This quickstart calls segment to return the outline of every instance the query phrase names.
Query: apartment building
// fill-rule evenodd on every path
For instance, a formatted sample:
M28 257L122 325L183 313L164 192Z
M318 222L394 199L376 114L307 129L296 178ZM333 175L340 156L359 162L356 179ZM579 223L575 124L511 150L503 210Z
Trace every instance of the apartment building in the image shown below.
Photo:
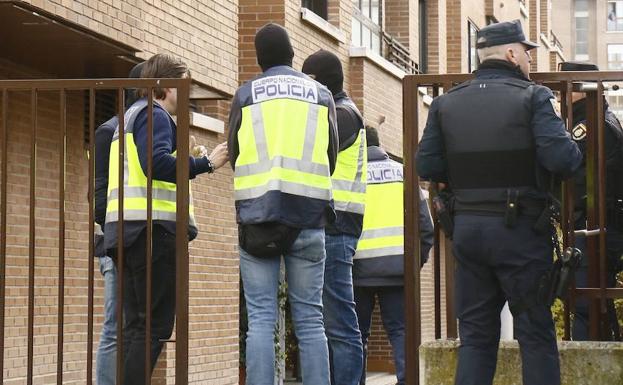
M564 56L565 44L551 22L556 15L549 0L144 0L42 0L12 1L0 0L0 79L124 78L134 64L162 51L181 57L191 67L193 82L191 94L193 113L191 133L210 148L225 139L229 101L236 88L259 72L253 42L256 30L267 22L281 23L289 30L295 52L294 67L299 69L307 56L321 48L338 53L344 67L345 87L364 115L367 124L379 128L382 144L396 159L402 159L402 79L406 74L470 72L477 68L476 31L491 22L520 19L531 40L542 44L534 56L533 70L552 71ZM189 377L191 384L238 384L238 334L239 304L237 242L231 169L224 167L213 175L198 177L192 185L199 236L190 246L190 320ZM40 92L38 98L36 223L34 345L35 383L55 383L58 267L58 189L58 93ZM26 362L29 201L30 95L25 92L11 93L8 106L8 195L6 279L6 315L4 383L9 385L25 383ZM88 243L88 202L87 117L88 99L83 92L71 92L68 96L68 125L66 203L65 320L64 381L70 384L84 384L86 374ZM391 351L377 316L370 343L369 370L392 370ZM433 275L431 262L422 269L423 338L433 339ZM153 383L173 383L175 346L170 342L162 355ZM96 112L99 124L114 112L115 94L100 92ZM95 291L95 342L98 336L102 318L103 283L96 270ZM431 97L421 89L420 120L423 127Z
M619 71L623 70L623 1L558 0L553 0L554 7L561 11L555 13L553 21L560 32L560 42L569 48L569 60L586 61L597 64L601 70L610 70ZM613 91L607 91L607 97L611 108L619 118L623 119L623 91Z

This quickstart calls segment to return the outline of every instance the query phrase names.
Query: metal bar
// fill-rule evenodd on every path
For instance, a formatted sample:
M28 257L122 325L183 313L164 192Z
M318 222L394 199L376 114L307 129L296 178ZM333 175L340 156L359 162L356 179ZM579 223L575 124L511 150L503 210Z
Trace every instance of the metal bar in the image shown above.
M87 385L92 385L93 369L93 321L94 299L94 256L95 252L94 247L94 192L95 142L95 91L92 87L89 91L89 169L88 173L89 177L88 192L89 190L89 235L88 290L88 310L87 333Z
M454 285L454 280L455 262L452 250L452 241L448 238L444 238L445 278L446 300L446 335L448 339L455 339L458 337L457 324L457 318L455 310L455 301L454 294L455 290ZM443 82L444 93L448 92L453 86L453 81L453 77L448 77L447 81Z
M587 227L592 229L598 227L598 182L596 170L598 166L596 162L599 156L597 146L596 129L597 125L596 106L596 93L589 93L586 97L587 130L586 143L586 177ZM586 256L589 262L588 269L588 285L594 287L599 285L599 271L596 263L597 245L595 237L589 237L587 240ZM594 301L590 301L589 306L589 336L591 340L599 340L600 318L600 310L598 304Z
M573 234L577 237L584 237L599 236L603 233L601 229L595 229L591 230L585 229L580 229L582 230L577 230L573 231ZM604 228L603 231L604 235L606 233L607 229Z
M65 168L66 136L67 125L66 116L66 90L61 90L59 94L60 102L60 106L59 155L59 246L59 267L58 309L57 354L57 384L62 385L63 381L63 354L64 332L64 297L65 277L64 273L65 265Z
M433 270L434 268L434 311L435 333L435 339L441 339L441 259L440 261L441 255L440 242L441 234L439 226L437 225L437 214L433 204L431 204L431 212L433 216L434 230L434 247L433 251L434 263ZM433 89L433 98L439 96L439 87L435 86ZM438 193L438 185L434 183L434 193ZM431 197L431 203L433 198Z
M141 88L154 87L175 88L179 86L179 79L174 79L135 78L131 79L51 79L23 80L0 80L0 88L4 88L10 91L16 91L18 90L27 91L35 88L39 90L59 90L63 89L68 90L88 90L92 88L100 90L117 90L121 88Z
M28 295L28 316L27 377L27 385L33 385L33 380L34 320L34 297L35 261L35 208L36 204L35 199L36 177L36 152L37 116L37 88L31 89L31 130L30 163L30 183L29 218L29 242Z
M124 339L123 330L123 309L124 277L124 182L125 132L124 109L124 92L123 85L117 91L117 104L119 143L118 166L119 170L118 185L119 192L118 199L117 245L117 267L118 271L117 288L117 384L123 384L124 365L123 348Z
M563 234L563 243L564 247L574 246L575 241L574 201L574 181L565 181L563 184L563 206L561 223ZM561 99L563 116L566 121L567 130L573 130L573 124L572 89L572 83L568 82L564 82L561 86L563 90ZM574 311L575 297L573 290L575 283L570 290L570 295L564 301L564 311L563 315L564 323L564 340L570 340L571 336L571 313Z
M604 93L603 84L600 80L597 84L596 102L597 110L597 117L598 152L598 187L599 197L598 201L599 219L599 227L600 231L599 238L599 283L602 293L605 293L606 283L607 261L606 236L605 226L606 220L606 175L605 134ZM606 299L603 295L600 299L600 306L601 320L607 322L608 317L606 303ZM606 329L602 327L602 335L603 337Z
M152 88L148 88L147 127L147 216L146 239L146 314L145 363L145 385L151 384L151 331L152 313L151 309L152 295L152 238L153 234L152 221L152 204L153 152L153 92Z
M6 89L2 89L2 94L2 159L2 166L0 188L0 235L1 239L6 240L6 219L7 205L8 153L8 93ZM6 281L5 273L6 269L6 241L0 242L0 383L4 383L4 341L5 319L5 297L6 293L5 289Z
M176 338L175 380L176 385L188 385L188 327L189 323L188 312L188 304L189 286L188 282L189 272L188 239L189 210L189 97L190 79L183 79L177 86L178 98L177 115L178 119L177 136L177 150L176 173L177 186L176 203L176 213L177 217L176 226Z
M615 299L619 298L623 298L623 288L606 288L603 290L600 288L591 287L589 288L577 288L576 291L578 297L599 298L603 297L606 298L611 298Z
M418 350L421 343L420 290L420 261L419 204L418 177L412 153L417 148L418 140L418 88L413 85L411 81L408 79L403 82L403 146L404 172L404 252L405 316L406 327L405 334L405 360L407 364L405 376L405 384L410 385L419 384L419 359Z

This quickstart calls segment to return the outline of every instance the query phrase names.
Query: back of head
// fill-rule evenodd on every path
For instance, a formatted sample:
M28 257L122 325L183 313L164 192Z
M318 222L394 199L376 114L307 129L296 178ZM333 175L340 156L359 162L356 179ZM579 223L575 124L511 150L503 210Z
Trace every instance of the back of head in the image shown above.
M126 108L132 105L139 97L137 89L126 89L125 92ZM127 78L132 78L136 79L141 77L142 68L146 62L144 60L143 62L136 64L131 70Z
M343 89L343 78L344 80L342 65L340 60L334 53L324 50L320 50L309 56L305 61L302 68L303 73L314 76L315 80L326 86L334 95L342 91Z
M256 34L255 41L256 54L258 63L264 72L272 67L281 65L292 66L292 61L294 53L287 31L280 25L273 23L269 23L260 28Z
M507 48L519 43L528 50L530 50L538 47L538 44L532 42L526 39L520 20L512 20L514 21L501 22L488 25L477 32L477 41L476 46L478 50L478 55L481 62L491 59L505 60L504 54Z
M375 146L380 147L380 144L379 137L377 129L371 126L367 126L365 127L366 135L367 146Z
M190 77L190 72L187 65L183 61L168 54L156 54L144 63L142 68L140 78L179 78ZM160 99L164 98L165 94L164 90L160 88L156 88L154 91L154 95L156 99ZM139 96L146 96L146 90L142 89Z

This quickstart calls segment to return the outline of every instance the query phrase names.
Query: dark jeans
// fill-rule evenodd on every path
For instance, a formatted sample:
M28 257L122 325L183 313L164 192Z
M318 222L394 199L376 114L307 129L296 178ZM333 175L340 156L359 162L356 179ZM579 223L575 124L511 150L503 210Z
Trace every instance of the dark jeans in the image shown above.
M136 241L124 250L124 312L126 326L124 378L124 385L141 385L145 383L146 285L146 234L144 230ZM175 318L175 235L164 230L161 226L155 225L153 229L151 324L151 371L153 369L163 346L162 339L167 339L171 336Z
M553 261L553 250L550 237L533 232L534 219L519 217L514 228L505 227L502 216L456 215L453 247L456 260L455 285L455 296L461 344L459 350L455 385L491 385L495 373L500 335L500 313L507 299L512 307L533 294L539 278L551 268ZM559 359L553 320L549 306L535 305L519 314L514 315L514 336L519 342L522 361L523 385L560 385Z
M606 237L607 261L606 287L616 287L616 276L618 272L620 258L623 253L623 234L612 225L608 223ZM584 341L589 340L589 301L585 298L576 298L575 310L572 333L572 339L578 341ZM593 260L598 263L599 255L588 255L586 238L576 238L575 246L582 251L583 257L580 265L576 271L575 278L575 285L579 288L588 287L588 269L589 261ZM608 313L608 323L610 335L614 333L612 329L618 330L615 319L616 318L613 301L607 299ZM583 224L576 224L576 228L584 228ZM597 243L599 238L595 237Z
M364 350L364 366L360 382L360 385L365 385L366 381L366 373L367 341L370 334L370 330L373 310L375 306L375 295L378 295L382 321L386 332L391 343L398 382L397 385L403 385L405 378L405 338L404 315L404 286L365 287L357 286L354 289L356 310L359 322Z

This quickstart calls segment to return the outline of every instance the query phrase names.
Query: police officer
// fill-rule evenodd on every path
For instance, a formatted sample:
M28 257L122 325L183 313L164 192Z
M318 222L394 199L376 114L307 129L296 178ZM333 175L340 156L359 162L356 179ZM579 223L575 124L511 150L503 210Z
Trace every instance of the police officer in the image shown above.
M146 267L147 185L148 141L147 137L148 107L146 91L142 90L141 97L126 111L124 131L119 133L119 125L115 130L110 148L108 190L105 226L105 241L107 249L114 249L121 240L117 240L117 227L119 223L119 136L124 135L125 146L123 171L125 176L124 181L123 211L124 229L123 243L124 251L124 309L126 341L124 347L124 385L145 384ZM154 98L152 119L153 123L152 213L153 223L152 251L151 335L150 370L154 368L163 345L163 340L170 338L175 320L175 281L176 177L176 125L171 115L177 113L177 89L157 88L153 92ZM141 77L150 78L184 78L190 74L185 63L169 55L158 54L151 57L143 66ZM202 173L210 173L227 162L227 146L222 142L209 156L189 157L189 173L191 179ZM189 206L189 240L195 239L197 234L192 202Z
M292 67L293 50L287 32L282 26L270 23L261 28L255 38L257 61L264 72L239 88L233 98L229 121L229 137L230 161L234 171L234 192L240 243L240 267L248 313L248 331L246 345L247 385L273 385L275 369L274 332L278 311L278 285L281 255L285 256L286 273L292 318L301 356L303 385L326 385L330 383L327 340L324 333L322 310L322 293L325 257L325 226L335 220L330 177L335 168L338 142L333 97L328 89Z
M526 40L519 21L491 24L478 32L477 47L481 63L474 79L455 87L433 101L417 156L417 170L422 177L449 184L455 196L453 246L457 264L455 280L456 307L461 341L455 384L491 385L494 376L500 332L500 311L507 300L514 314L514 329L521 348L524 385L560 385L560 373L555 331L549 306L538 300L538 281L551 269L553 252L550 232L537 232L532 228L546 204L540 175L548 173L568 178L581 164L581 154L576 144L571 140L555 107L556 101L551 91L529 81L530 51L538 45Z
M623 129L618 119L610 110L604 99L605 128L606 178L607 232L606 237L606 243L608 262L607 285L613 287L616 283L616 275L619 269L620 258L623 252L623 178L621 174L623 166ZM572 93L573 123L572 136L585 157L586 151L586 138L588 129L596 129L587 127L586 94L581 92ZM576 229L587 229L586 216L586 172L584 159L582 166L575 178L575 197ZM575 313L572 334L573 340L589 340L588 317L589 310L588 301L584 298L577 298L575 306ZM580 266L576 272L576 278L575 282L577 287L588 287L588 268L589 260L597 261L598 255L587 255L586 250L586 238L576 238L576 246L582 250L584 255ZM607 339L619 339L618 323L612 300L608 300L608 313L609 318L607 335ZM559 67L559 71L599 71L598 66L592 63L580 62L562 62Z
M404 385L405 371L404 259L403 165L390 158L380 146L377 129L366 126L368 160L368 182L362 235L355 255L353 273L356 308L365 352L370 331L373 310L378 297L382 321L392 347L398 385ZM425 263L433 243L433 226L428 206L420 191L420 208L421 264ZM359 384L366 385L365 363L364 358L364 369Z
M113 259L107 255L104 249L104 237L103 233L97 238L101 241L96 243L96 255L99 259L100 271L104 280L104 314L101 334L96 357L96 385L114 385L116 377L116 348L117 326L117 270ZM114 133L118 125L118 118L116 115L99 126L95 132L95 221L104 232L105 224L108 184L110 149ZM126 107L131 106L137 99L135 90L126 90ZM139 78L144 62L141 62L131 69L128 78Z
M307 58L303 64L302 71L327 87L333 95L336 107L339 141L339 149L336 168L332 176L333 194L337 218L335 223L328 224L325 230L325 240L326 256L323 295L323 309L325 329L329 344L332 385L356 385L360 378L363 365L363 349L355 307L352 277L353 258L362 229L366 183L366 167L367 161L366 140L362 114L343 89L343 75L342 64L336 55L328 51L320 50Z

